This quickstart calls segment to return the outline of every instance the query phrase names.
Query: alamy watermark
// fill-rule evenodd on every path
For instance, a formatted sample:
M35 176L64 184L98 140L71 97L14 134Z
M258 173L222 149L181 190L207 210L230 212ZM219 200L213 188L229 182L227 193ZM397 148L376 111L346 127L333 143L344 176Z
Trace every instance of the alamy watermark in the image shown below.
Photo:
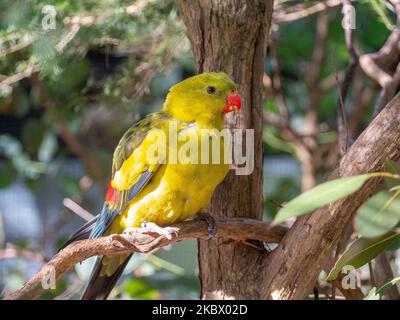
M344 265L342 269L342 273L346 274L342 277L341 286L342 288L346 290L351 289L356 289L357 285L357 281L355 273L354 274L355 268L351 265Z
M221 129L223 130L199 128L195 125L189 125L183 129L179 130L179 122L175 121L169 121L167 132L160 129L152 129L147 136L145 141L148 145L146 152L146 160L150 165L155 164L225 164L230 165L234 168L236 175L248 175L252 173L254 169L254 129Z
M352 29L356 29L356 11L354 6L350 5L344 5L342 9L343 18L342 21L342 25L343 29L347 30Z
M41 24L42 22L42 29L45 31L53 30L56 29L56 18L57 12L55 7L51 5L44 5L42 8L42 13L44 16L42 19Z
M52 289L56 289L56 271L54 267L49 265L48 264L45 268L45 270L43 271L45 274L41 280L41 285L43 289L47 290Z

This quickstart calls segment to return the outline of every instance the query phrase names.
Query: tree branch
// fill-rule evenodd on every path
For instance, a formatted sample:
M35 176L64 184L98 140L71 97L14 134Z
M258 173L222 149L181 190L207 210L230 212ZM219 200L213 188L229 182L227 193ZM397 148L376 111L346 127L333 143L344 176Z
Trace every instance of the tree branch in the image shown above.
M376 116L388 102L391 98L392 99L395 94L400 83L400 63L399 63L390 81L385 84L378 96L374 111L374 116Z
M362 54L359 59L360 66L363 70L369 77L377 82L383 88L392 81L392 76L388 72L393 66L398 64L399 48L398 44L400 40L400 28L396 27L392 32L385 43L378 52L372 53Z
M299 218L277 247L267 259L264 271L265 279L262 296L266 298L277 299L302 299L308 294L314 285L321 269L330 257L346 227L358 209L370 196L380 179L372 179L351 196L316 210L311 214ZM398 160L400 156L400 151L398 143L400 139L400 94L398 94L371 123L344 155L339 164L327 179L350 176L362 173L381 171L386 159Z
M137 234L133 235L123 234L122 235L116 234L105 237L74 242L54 256L42 269L19 289L5 298L12 300L26 299L35 299L45 290L42 285L42 282L49 278L49 274L53 273L56 279L60 279L63 274L72 268L75 264L88 258L94 256L125 254L134 252L147 253L178 241L190 238L208 239L208 225L206 221L187 221L170 226L176 228L177 234L169 240L165 235L151 234ZM253 219L239 218L222 219L216 222L217 228L216 238L226 238L237 241L254 240L258 240L266 242L279 242L287 231L287 228L280 226L274 226L268 223Z
M350 54L351 60L346 70L343 80L340 85L339 90L339 97L337 105L337 121L338 141L338 145L340 157L344 155L347 150L348 142L348 131L345 107L345 103L347 94L349 90L350 85L354 77L355 72L358 65L358 55L354 47L353 38L352 28L347 27L344 31L345 33L345 41L346 47ZM344 19L347 21L351 21L351 11L347 9L351 6L351 0L343 0L343 7Z
M22 50L27 47L29 47L32 43L36 41L36 38L32 36L29 40L25 41L21 41L21 42L10 47L5 49L0 49L0 58L12 53ZM1 40L0 42L1 44Z
M291 8L289 12L284 12L279 10L275 10L275 12L273 16L273 20L275 23L290 22L301 19L320 12L332 7L340 6L343 0L328 0L324 2L323 1L319 1L315 4L309 6L301 4L296 6L291 5Z

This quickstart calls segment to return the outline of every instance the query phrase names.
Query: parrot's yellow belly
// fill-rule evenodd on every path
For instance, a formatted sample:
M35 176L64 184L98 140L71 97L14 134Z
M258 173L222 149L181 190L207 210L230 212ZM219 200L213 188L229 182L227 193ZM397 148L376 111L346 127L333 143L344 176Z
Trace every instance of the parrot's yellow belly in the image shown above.
M213 193L218 184L222 182L229 170L229 164L224 164L224 159L223 154L224 146L221 142L220 147L221 160L216 164L191 163L187 164L178 163L174 164L167 163L160 166L152 178L146 186L139 194L136 198L129 202L126 208L120 216L116 218L111 227L110 233L120 233L127 228L140 227L143 222L152 222L158 225L165 226L178 221L182 221L190 218L208 205L211 199ZM201 137L196 128L191 130L196 137ZM212 151L210 147L210 157L212 157Z

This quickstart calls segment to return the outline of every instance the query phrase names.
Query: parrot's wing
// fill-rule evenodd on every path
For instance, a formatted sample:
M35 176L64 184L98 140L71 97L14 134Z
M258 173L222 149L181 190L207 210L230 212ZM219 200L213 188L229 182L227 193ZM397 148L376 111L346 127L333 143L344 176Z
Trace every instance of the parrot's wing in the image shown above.
M112 176L108 188L103 209L89 237L94 238L103 235L116 216L124 210L128 202L136 197L149 181L165 158L166 155L160 147L156 162L150 162L147 156L147 152L150 146L154 145L157 134L149 134L161 131L168 118L164 113L153 113L137 123L124 134L115 150L113 158Z

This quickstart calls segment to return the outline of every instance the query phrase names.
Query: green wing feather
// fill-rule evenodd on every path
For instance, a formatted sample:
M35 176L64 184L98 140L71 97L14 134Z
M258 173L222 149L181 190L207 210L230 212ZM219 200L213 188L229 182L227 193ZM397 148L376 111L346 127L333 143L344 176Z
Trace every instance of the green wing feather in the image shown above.
M124 164L132 155L136 149L140 147L143 141L152 129L159 129L168 117L162 112L154 113L146 117L137 123L126 132L121 139L113 155L112 178L113 181L117 173L121 173ZM133 182L122 188L114 187L113 190L114 202L109 202L109 210L112 212L116 210L120 211L124 209L128 201L137 195L140 191L147 183L158 168L158 165L152 166L143 161L141 169L139 172L134 172L133 167L136 167L137 163L131 163L132 170L129 170L129 173L134 175L128 179ZM119 179L128 180L126 170L122 173L123 177L119 174ZM133 161L140 161L143 159L133 159Z

